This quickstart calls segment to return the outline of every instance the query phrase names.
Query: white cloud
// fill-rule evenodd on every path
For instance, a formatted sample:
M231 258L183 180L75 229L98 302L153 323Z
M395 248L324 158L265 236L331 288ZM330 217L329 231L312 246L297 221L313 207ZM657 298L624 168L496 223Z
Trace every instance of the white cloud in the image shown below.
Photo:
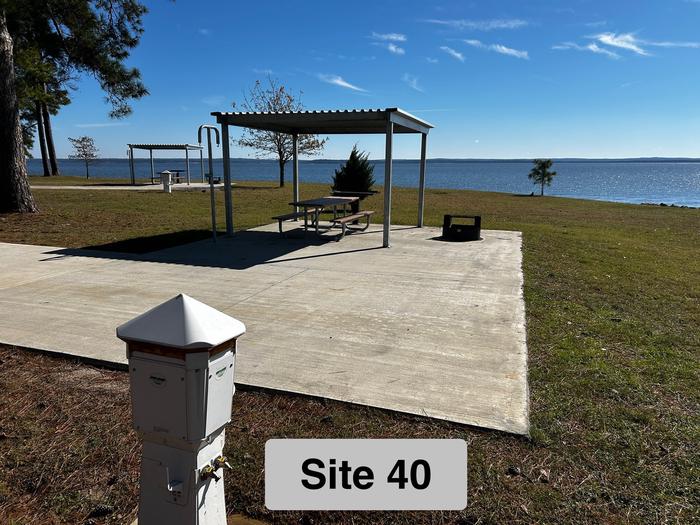
M377 44L380 45L385 48L390 52L394 54L400 55L404 55L405 53L405 49L404 49L399 46L398 46L393 43L389 43L385 45L381 44Z
M464 58L463 54L447 46L441 46L440 49L441 50L461 62L464 62Z
M631 33L622 33L618 34L614 33L603 33L591 37L599 42L608 46L628 50L640 55L646 56L650 54L640 46L639 42L635 35Z
M371 38L377 40L385 41L404 42L408 41L406 35L398 33L382 33L372 32Z
M434 64L438 63L440 61L438 59L431 57L426 57L426 61L429 63Z
M654 41L641 39L632 33L609 33L603 33L589 37L604 45L632 52L642 56L651 56L651 53L645 48L649 47L670 48L681 48L700 49L700 42L686 41Z
M405 73L402 78L403 82L405 83L411 88L421 93L425 91L418 85L418 78L415 76Z
M387 44L387 49L392 53L396 54L401 55L405 54L405 50L402 48L392 43Z
M397 45L392 42L374 42L373 45L381 47L389 51L390 53L398 55L405 55L405 49Z
M681 42L665 41L655 42L644 42L644 44L651 46L666 48L689 48L700 49L700 42ZM697 1L700 2L700 0Z
M528 51L513 49L500 44L495 44L491 46L490 45L490 49L498 53L510 56L521 59L529 60L529 55Z
M467 30L490 31L500 29L515 29L529 25L527 21L519 19L501 19L479 20L453 19L448 20L434 19L429 19L424 22L450 27L456 29Z
M601 47L594 43L591 43L586 46L584 46L586 50L597 54L601 54L615 59L619 58L618 54L607 49Z
M252 70L254 73L267 75L269 76L274 74L273 70L269 69L252 68L254 69Z
M360 92L366 92L368 91L350 83L345 80L339 75L327 74L320 74L320 72L317 76L320 81L355 91Z
M609 58L617 59L620 58L620 55L607 49L603 48L599 46L595 43L590 43L584 46L571 42L564 42L566 43L559 44L552 46L552 49L557 50L569 50L586 51L607 56Z
M374 45L382 47L386 49L390 52L397 55L405 55L405 49L397 45L395 42L406 42L407 38L404 34L396 33L381 33L373 32L370 38L379 41L377 42L373 42Z
M208 36L212 33L211 32L208 28L199 28L198 31L198 33L204 36Z
M96 128L115 127L128 126L129 124L128 122L118 121L113 122L89 123L74 124L76 128Z
M472 39L468 39L463 41L470 46L491 51L505 55L512 56L520 59L529 60L529 56L528 52L507 47L501 44L485 44L478 40Z

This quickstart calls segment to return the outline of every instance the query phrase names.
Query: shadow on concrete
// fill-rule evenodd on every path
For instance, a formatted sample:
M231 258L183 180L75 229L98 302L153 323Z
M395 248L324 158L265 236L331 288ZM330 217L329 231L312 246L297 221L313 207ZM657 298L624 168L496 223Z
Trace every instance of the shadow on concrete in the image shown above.
M139 237L97 245L87 246L83 249L115 252L119 252L135 254L142 254L175 247L190 243L212 238L211 230L201 229L193 229L148 236Z
M216 243L211 239L211 232L204 230L189 230L153 236L136 238L129 240L77 249L73 248L55 250L47 253L53 256L72 256L189 265L197 267L211 267L244 270L258 265L311 259L381 249L381 232L358 232L350 235L371 235L379 237L377 246L348 249L342 241L336 243L335 234L320 236L310 231L305 235L297 230L282 236L276 231L246 230L237 232L231 237L219 235ZM318 254L293 257L293 253L311 246L321 246L328 244L338 247L331 251L326 250Z

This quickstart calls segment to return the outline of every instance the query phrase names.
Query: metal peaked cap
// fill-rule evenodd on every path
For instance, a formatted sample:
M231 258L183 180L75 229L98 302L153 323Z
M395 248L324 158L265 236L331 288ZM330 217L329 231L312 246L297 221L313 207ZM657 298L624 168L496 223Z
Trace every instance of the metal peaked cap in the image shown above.
M125 341L141 342L177 348L190 349L200 348L205 349L214 347L245 334L246 328L243 323L185 294L180 294L116 328L116 336Z

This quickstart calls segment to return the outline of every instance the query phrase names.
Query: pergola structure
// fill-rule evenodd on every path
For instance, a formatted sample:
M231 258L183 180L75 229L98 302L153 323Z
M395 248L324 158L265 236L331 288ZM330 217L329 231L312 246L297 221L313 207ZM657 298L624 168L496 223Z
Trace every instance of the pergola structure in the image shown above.
M130 166L130 172L131 184L135 184L134 149L148 150L150 155L151 180L155 179L155 173L153 153L154 150L184 150L186 161L186 174L187 184L190 185L190 174L189 151L195 150L199 150L200 154L200 167L202 182L204 182L203 152L203 147L198 145L188 144L128 144L129 151L128 151Z
M293 183L294 201L299 201L298 136L302 134L385 134L386 138L384 189L384 208L383 247L390 247L392 169L393 137L394 133L420 133L422 137L421 146L417 226L422 228L424 203L427 137L432 125L398 108L380 109L283 112L212 112L222 130L223 161L227 234L233 234L233 224L231 190L231 175L228 126L235 126L290 134L293 138Z

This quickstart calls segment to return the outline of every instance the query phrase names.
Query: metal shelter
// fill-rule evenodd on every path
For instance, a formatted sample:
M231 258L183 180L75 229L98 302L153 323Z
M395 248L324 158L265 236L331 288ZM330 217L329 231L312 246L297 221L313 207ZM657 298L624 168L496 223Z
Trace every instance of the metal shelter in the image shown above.
M190 185L190 172L189 151L195 150L199 150L200 154L200 167L202 182L204 182L203 152L203 147L198 145L188 144L127 144L129 149L128 153L129 159L131 184L135 184L134 153L134 149L149 150L150 159L151 179L155 179L155 173L153 153L154 150L184 150L186 162L186 174L187 184Z
M390 247L392 169L393 137L395 133L420 133L422 137L421 146L417 226L422 228L424 203L426 162L427 136L433 125L398 108L380 109L283 112L212 112L222 130L223 161L227 234L233 233L233 224L231 190L231 175L228 126L235 126L290 134L293 138L293 183L294 201L299 201L298 152L298 135L303 134L385 134L386 138L384 189L384 206L383 247Z

